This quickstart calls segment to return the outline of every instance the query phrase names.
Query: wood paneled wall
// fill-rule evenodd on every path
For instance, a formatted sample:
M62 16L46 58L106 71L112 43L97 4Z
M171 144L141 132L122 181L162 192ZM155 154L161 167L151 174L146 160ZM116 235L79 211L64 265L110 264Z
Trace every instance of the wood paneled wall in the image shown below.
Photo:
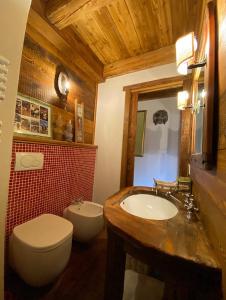
M224 299L226 299L226 58L226 4L225 0L216 0L217 8L218 41L218 45L219 91L219 120L216 126L216 135L218 126L219 124L219 132L217 156L217 164L215 169L211 171L205 171L192 167L193 191L199 202L200 206L200 213L205 225L210 238L218 256L223 270L223 281Z
M68 72L70 80L70 89L66 106L63 105L56 93L54 86L54 80L57 66L62 65L64 66L63 62L51 54L44 48L39 45L27 34L26 34L24 42L19 81L18 91L23 94L45 102L51 105L52 115L52 129L54 126L55 122L59 115L61 115L65 125L68 120L72 120L73 124L75 119L74 115L75 113L75 99L84 103L85 143L92 143L93 141L94 130L95 104L96 93L95 84L92 88L85 83L80 77L67 67L65 68Z
M74 125L75 99L77 103L84 102L84 142L89 144L93 143L95 127L95 112L96 104L97 84L103 80L103 65L99 60L86 45L82 43L81 39L77 36L70 29L66 28L60 32L49 23L45 16L45 1L37 0L32 0L32 5L29 13L22 57L19 83L18 90L21 93L45 102L51 106L52 110L52 128L59 114L61 114L65 125L68 120L72 120ZM66 107L60 100L56 93L54 86L54 80L57 66L63 66L68 73L70 81L70 88Z

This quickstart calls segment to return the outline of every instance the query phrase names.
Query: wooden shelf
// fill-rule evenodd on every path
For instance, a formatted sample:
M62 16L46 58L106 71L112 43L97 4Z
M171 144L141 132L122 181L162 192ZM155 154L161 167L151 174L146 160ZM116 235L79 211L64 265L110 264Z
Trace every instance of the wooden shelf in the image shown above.
M44 144L53 145L65 146L69 147L88 148L97 148L97 145L81 143L70 142L57 140L50 139L46 138L30 136L24 136L14 135L13 140L17 142L26 143Z

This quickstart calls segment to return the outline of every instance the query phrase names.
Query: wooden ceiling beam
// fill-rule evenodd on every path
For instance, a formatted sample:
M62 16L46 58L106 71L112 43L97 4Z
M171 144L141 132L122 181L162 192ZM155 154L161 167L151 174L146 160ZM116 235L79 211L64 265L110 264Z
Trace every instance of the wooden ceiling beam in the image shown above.
M87 16L91 13L112 2L114 0L49 0L46 5L46 15L50 22L55 25L58 29L62 29L76 22L82 15L86 15Z
M95 69L91 67L91 64L86 61L86 57L84 57L77 51L77 47L73 47L71 43L75 44L77 42L71 38L72 42L70 42L68 37L64 38L34 10L31 8L29 13L28 24L33 28L48 41L53 45L58 52L63 53L66 58L71 61L71 66L74 66L84 74L86 74L84 78L89 78L95 82L99 82L103 81L103 76L102 63L100 67L95 67Z
M104 78L106 78L125 74L140 70L141 70L166 64L172 63L176 61L175 46L176 45L173 45L165 47L152 51L133 57L132 57L115 62L104 66Z

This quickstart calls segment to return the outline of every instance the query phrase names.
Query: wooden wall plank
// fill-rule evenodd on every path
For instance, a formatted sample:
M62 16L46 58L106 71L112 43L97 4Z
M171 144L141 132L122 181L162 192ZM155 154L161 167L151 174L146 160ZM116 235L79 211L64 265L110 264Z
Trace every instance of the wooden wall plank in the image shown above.
M64 130L67 122L71 119L73 126L73 134L74 132L74 126L75 118L74 114L75 108L75 99L78 99L78 103L84 102L84 123L85 143L93 143L94 127L95 102L96 92L96 86L94 85L93 89L90 88L86 81L81 80L78 74L72 71L69 65L64 65L67 69L70 81L70 88L66 105L60 101L55 91L54 84L55 75L57 66L64 64L64 61L61 60L62 53L58 57L54 56L45 48L41 47L27 35L25 39L22 57L19 81L18 91L23 94L48 103L51 107L52 117L51 115L52 129L54 128L58 117L60 114L63 122L62 130ZM54 130L52 130L52 135L55 139Z
M136 71L157 66L171 63L175 62L176 58L175 53L175 45L165 47L157 50L151 51L150 52L133 57L118 61L114 63L110 64L104 66L104 77L106 78L120 75L125 74Z
M27 35L39 45L43 48L45 49L55 57L59 59L65 66L69 68L74 72L78 74L82 80L84 80L89 88L94 91L95 87L95 82L89 77L78 67L74 65L70 58L65 55L60 49L60 47L54 47L56 46L52 43L42 35L32 26L28 23L27 26L26 31Z
M226 218L226 205L225 196L226 186L225 181L220 180L219 178L210 172L194 168L192 168L193 190L195 197L199 204L201 218L205 226L205 228L212 243L214 249L219 259L222 269L223 281L224 299L226 299L226 234L225 236L226 228L225 220Z

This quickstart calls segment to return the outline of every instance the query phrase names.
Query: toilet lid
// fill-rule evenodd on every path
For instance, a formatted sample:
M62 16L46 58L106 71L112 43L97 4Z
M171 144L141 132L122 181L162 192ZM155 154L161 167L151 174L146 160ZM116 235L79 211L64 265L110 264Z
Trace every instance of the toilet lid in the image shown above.
M13 230L13 235L17 238L22 242L33 248L37 251L38 250L48 250L54 248L60 244L64 241L69 237L72 236L73 228L72 223L65 219L61 217L51 214L44 214L40 216L20 225L16 226Z

